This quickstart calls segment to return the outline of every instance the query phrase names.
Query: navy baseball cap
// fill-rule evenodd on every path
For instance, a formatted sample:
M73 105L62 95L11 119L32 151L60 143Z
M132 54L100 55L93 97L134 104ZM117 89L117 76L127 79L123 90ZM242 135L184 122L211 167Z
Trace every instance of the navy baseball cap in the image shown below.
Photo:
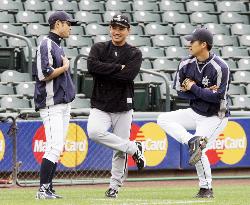
M113 25L118 25L123 27L130 28L129 20L127 16L121 14L117 14L113 16L110 23L111 27Z
M213 44L213 36L211 32L206 28L199 28L195 29L192 33L192 34L184 36L184 38L188 41L195 41L199 40L200 41L205 42L210 45L212 46Z
M55 24L55 23L57 20L62 21L66 21L71 23L71 25L73 25L77 24L77 21L73 19L64 11L57 11L53 13L52 13L49 18L48 21L49 24L51 25Z

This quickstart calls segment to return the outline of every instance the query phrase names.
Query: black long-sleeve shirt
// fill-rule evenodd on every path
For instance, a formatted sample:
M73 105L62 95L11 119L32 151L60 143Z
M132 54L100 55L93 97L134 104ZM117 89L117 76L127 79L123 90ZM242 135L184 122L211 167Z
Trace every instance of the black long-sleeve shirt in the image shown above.
M134 85L133 81L136 76L139 72L141 65L142 59L142 55L140 50L135 47L130 45L126 43L122 46L117 46L113 45L112 41L107 41L94 44L91 49L87 62L88 71L93 77L94 83L91 100L91 107L99 109L103 111L113 113L127 111L133 109L134 103ZM122 69L122 65L126 66Z

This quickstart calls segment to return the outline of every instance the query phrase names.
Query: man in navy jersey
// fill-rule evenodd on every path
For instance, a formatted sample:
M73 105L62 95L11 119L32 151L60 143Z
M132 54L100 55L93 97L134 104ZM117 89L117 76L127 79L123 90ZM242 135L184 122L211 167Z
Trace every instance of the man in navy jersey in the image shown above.
M215 141L217 137L223 130L227 124L229 115L228 104L228 89L230 81L230 71L228 66L221 58L210 52L213 44L213 36L211 32L205 28L196 28L191 35L185 36L186 40L190 41L189 49L191 56L181 60L174 82L174 89L176 89L179 97L189 100L190 108L164 113L159 115L157 122L166 132L178 141L189 146L189 151L190 155L189 164L195 166L199 180L199 191L196 197L201 198L213 198L212 179L210 164L205 152ZM189 133L186 129L191 128L196 126L196 130L194 134Z
M60 45L61 40L70 36L71 25L77 23L65 11L56 11L49 17L48 22L50 26L50 30L49 34L40 44L37 49L36 66L33 70L33 75L36 81L34 97L36 111L39 111L44 124L46 139L46 149L42 160L40 172L40 187L36 195L36 199L49 199L62 198L56 194L52 187L52 180L54 176L59 158L63 150L70 119L70 102L74 100L75 96L75 89L70 75L69 66L69 61L65 55L63 49Z

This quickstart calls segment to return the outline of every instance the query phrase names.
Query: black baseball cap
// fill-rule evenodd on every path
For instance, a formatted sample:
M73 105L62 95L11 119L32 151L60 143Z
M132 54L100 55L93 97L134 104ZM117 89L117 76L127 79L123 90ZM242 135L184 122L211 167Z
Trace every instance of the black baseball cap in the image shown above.
M206 28L196 28L192 33L192 34L184 36L184 38L188 41L195 41L200 40L198 41L206 42L208 44L212 46L213 44L213 36L211 32Z
M73 19L64 11L57 11L53 13L52 13L49 18L48 21L49 24L51 25L55 24L55 23L57 20L62 21L66 21L71 23L71 25L76 25L77 23L77 21Z
M118 25L123 27L130 28L129 20L128 17L122 14L115 14L112 18L110 23L111 27L113 25Z

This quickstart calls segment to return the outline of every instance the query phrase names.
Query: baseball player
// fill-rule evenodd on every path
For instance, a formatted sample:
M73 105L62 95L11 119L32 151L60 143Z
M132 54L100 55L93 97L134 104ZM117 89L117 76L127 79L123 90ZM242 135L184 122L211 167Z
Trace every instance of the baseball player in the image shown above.
M230 71L228 66L221 58L210 52L213 44L213 37L210 31L205 28L198 28L190 35L184 37L190 42L189 50L192 56L181 60L174 82L174 89L176 89L179 97L184 98L189 100L190 108L164 113L159 115L157 122L165 131L178 141L188 145L190 155L189 164L195 166L199 180L199 191L196 197L201 198L213 198L212 179L210 164L205 153L209 144L214 143L217 137L223 130L227 124L229 115L228 104L228 89L230 81ZM196 127L195 134L188 133L186 128Z
M34 98L36 110L37 112L39 110L44 125L46 138L46 149L42 160L40 172L40 187L36 195L36 199L48 199L61 198L61 196L57 195L53 189L52 182L56 169L58 161L63 150L70 119L70 103L75 97L75 88L72 81L69 70L69 61L65 55L63 49L60 44L62 38L68 38L70 34L71 25L76 23L65 11L59 11L52 13L48 20L50 27L49 35L41 42L37 49L36 66L33 70L33 74L36 80Z
M126 38L129 34L130 30L130 26L128 18L124 15L114 15L110 23L110 33L112 40L105 42L97 43L92 46L87 62L88 71L93 77L94 83L91 100L91 108L87 128L89 137L96 142L106 145L114 150L113 154L111 176L109 189L105 193L106 197L116 198L118 194L119 189L122 185L127 175L127 164L128 154L131 154L136 163L139 170L146 166L144 155L145 146L140 142L129 141L133 110L134 85L133 80L139 72L142 61L142 55L140 50L126 43Z

